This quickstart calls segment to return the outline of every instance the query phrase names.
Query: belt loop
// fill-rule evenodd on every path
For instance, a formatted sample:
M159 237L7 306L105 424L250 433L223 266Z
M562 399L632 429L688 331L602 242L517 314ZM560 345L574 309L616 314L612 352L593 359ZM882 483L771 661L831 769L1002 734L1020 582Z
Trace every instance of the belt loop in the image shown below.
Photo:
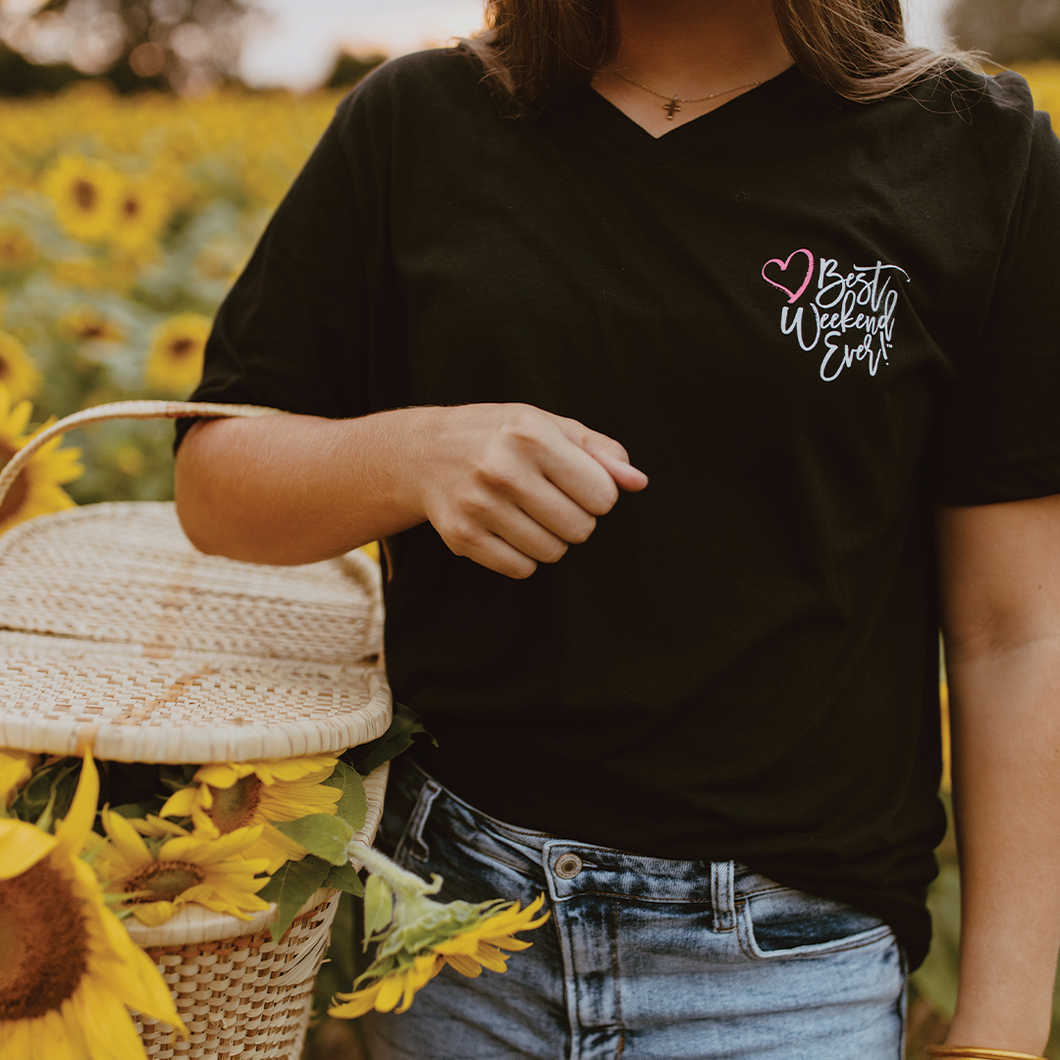
M711 863L711 884L713 912L714 916L713 929L716 933L733 931L735 927L734 863L730 861Z
M418 860L425 861L431 854L423 838L423 832L433 804L442 789L441 785L433 779L428 779L424 784L418 796L407 824L404 836L395 855L395 859L400 861L405 853Z

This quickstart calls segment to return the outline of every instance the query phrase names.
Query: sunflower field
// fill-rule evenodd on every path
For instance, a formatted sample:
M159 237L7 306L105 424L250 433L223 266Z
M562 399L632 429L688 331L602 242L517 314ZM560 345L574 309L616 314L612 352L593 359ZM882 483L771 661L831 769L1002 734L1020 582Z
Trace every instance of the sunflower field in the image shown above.
M153 94L121 97L89 82L54 97L6 102L0 116L0 374L7 398L0 405L0 464L5 462L37 423L104 402L134 398L184 398L196 383L212 316L278 202L331 116L339 94L227 93L195 101ZM7 526L56 503L56 494L65 483L74 501L168 499L172 490L170 424L118 422L78 432L85 470L54 452L25 476L34 504L26 509L12 496L0 518Z
M48 420L109 401L137 398L184 398L197 382L212 315L251 251L267 220L327 123L340 95L323 91L306 95L228 91L197 100L151 94L121 97L94 83L82 83L54 97L6 101L0 112L0 467ZM0 508L0 532L28 517L73 504L105 500L163 500L172 497L171 424L119 421L93 427L70 438L80 449L52 442L35 457ZM951 836L940 850L941 873L930 897L937 937L926 965L914 976L911 994L910 1057L925 1043L942 1041L955 996L959 884ZM452 963L470 959L439 944L435 957L379 969L364 990L345 997L350 1015L380 1003L403 1004L438 969L442 954ZM1023 67L1039 107L1060 116L1060 62ZM334 962L322 977L321 1003L335 990L348 989L352 974L347 943L333 950ZM110 831L127 840L123 847L142 855L121 819L109 818ZM349 938L352 909L347 903L339 915L338 935ZM1048 1056L1060 1058L1060 999L1056 1032ZM535 925L521 919L500 925L509 931Z

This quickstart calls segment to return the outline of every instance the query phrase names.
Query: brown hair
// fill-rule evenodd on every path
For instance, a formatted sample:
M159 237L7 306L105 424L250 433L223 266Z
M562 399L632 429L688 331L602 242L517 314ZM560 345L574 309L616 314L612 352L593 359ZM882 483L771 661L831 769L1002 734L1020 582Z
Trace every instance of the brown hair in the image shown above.
M941 53L910 45L905 39L901 0L771 0L782 38L797 68L849 99L862 102L886 97L968 57ZM487 0L486 29L464 43L485 65L488 80L507 97L514 114L536 114L588 81L606 59L611 21L609 0Z

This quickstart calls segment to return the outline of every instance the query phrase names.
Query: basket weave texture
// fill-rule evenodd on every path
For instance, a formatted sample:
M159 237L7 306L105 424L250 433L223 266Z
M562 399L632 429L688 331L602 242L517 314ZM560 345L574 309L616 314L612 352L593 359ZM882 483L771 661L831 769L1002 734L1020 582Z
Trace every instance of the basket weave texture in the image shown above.
M188 1040L176 1039L166 1026L140 1016L136 1025L150 1060L216 1060L235 1056L266 1060L298 1060L312 1010L313 982L325 955L339 896L336 890L317 890L279 942L274 942L265 927L272 912L261 913L248 923L191 905L164 924L151 928L133 921L125 922L131 936L155 962L177 1001L177 1009L189 1032ZM366 822L354 840L371 846L381 816L389 763L379 767L364 781L369 804Z
M312 1010L313 982L325 952L340 892L318 890L305 911L277 944L267 931L193 945L148 948L147 953L155 962L176 999L178 1012L190 1033L187 1041L175 1036L167 1026L141 1016L136 1022L148 1058L202 1058L253 1057L259 1060L298 1060Z
M380 663L382 611L378 566L361 553L292 569L244 563L198 553L185 536L169 503L97 504L28 521L0 538L0 663L3 667L0 746L69 755L90 735L97 758L119 761L186 763L276 758L341 750L380 737L390 723L390 695Z

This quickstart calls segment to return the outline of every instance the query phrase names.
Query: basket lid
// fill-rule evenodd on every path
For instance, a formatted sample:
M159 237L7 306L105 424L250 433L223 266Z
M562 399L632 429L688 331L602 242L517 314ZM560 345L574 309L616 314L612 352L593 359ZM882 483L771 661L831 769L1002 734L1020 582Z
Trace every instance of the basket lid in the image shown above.
M186 539L171 503L136 502L91 505L29 520L0 537L0 746L69 755L88 737L98 758L120 761L186 763L283 757L340 750L381 736L391 721L391 698L381 663L382 607L379 568L361 552L301 567L262 566L201 554Z

